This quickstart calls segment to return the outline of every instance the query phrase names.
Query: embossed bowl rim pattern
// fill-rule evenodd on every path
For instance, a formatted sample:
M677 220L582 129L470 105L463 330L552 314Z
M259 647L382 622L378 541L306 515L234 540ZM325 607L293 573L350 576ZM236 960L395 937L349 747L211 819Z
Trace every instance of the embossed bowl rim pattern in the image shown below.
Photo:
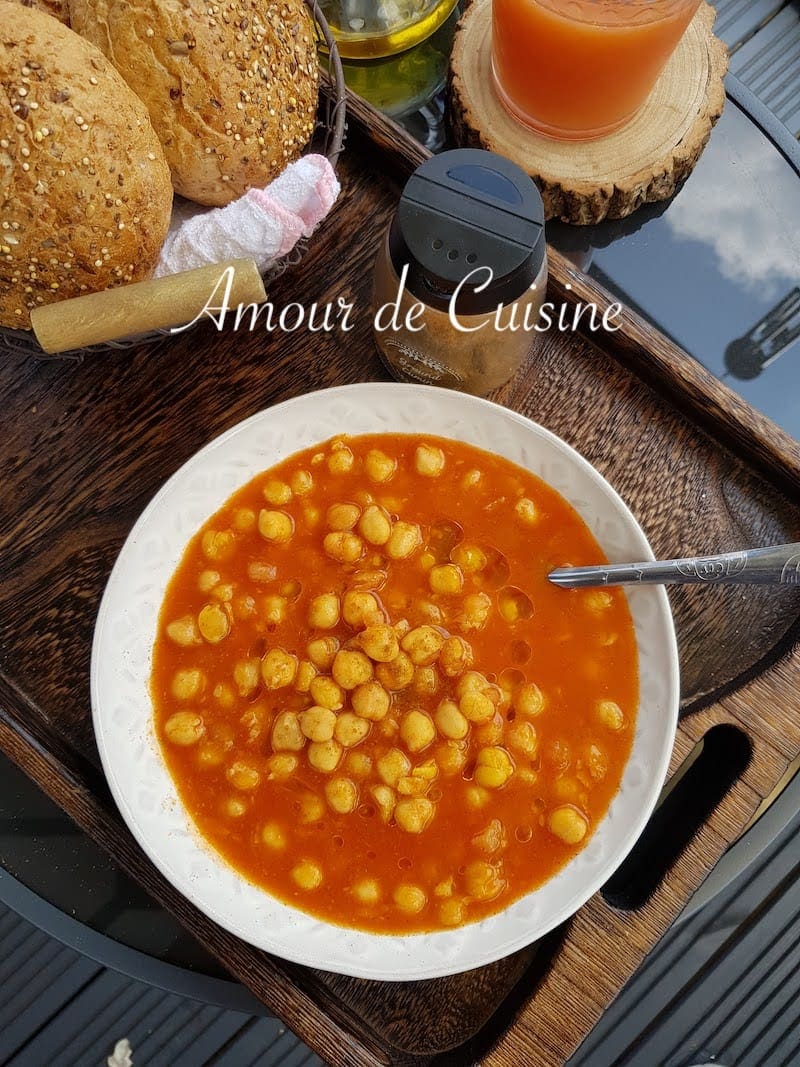
M627 594L636 630L639 655L640 703L633 747L618 794L585 849L544 885L489 918L453 930L403 936L379 935L326 923L281 902L241 877L199 835L182 805L160 753L153 727L149 684L152 648L162 596L191 536L243 483L288 456L340 433L423 432L466 441L530 469L563 494L584 518L611 561L654 558L641 528L619 496L587 461L559 438L523 416L485 400L429 386L369 382L324 390L283 402L236 425L196 453L166 483L141 514L121 550L101 601L92 648L91 692L94 727L101 760L116 803L135 838L163 875L206 915L245 941L287 960L353 976L383 980L414 980L456 973L490 963L538 939L571 916L603 885L633 847L653 810L667 772L677 722L679 689L677 648L668 599L661 587L632 588Z

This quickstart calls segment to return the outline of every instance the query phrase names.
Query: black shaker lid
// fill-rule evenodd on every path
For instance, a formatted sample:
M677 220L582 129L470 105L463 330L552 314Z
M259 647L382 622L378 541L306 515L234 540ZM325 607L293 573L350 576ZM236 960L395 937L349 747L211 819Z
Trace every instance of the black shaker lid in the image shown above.
M405 187L389 234L389 251L398 276L408 263L407 289L417 300L445 311L449 307L453 292L462 282L454 308L461 315L483 314L519 298L536 280L545 258L544 212L541 197L532 179L516 164L491 152L474 149L456 149L431 157L414 172Z

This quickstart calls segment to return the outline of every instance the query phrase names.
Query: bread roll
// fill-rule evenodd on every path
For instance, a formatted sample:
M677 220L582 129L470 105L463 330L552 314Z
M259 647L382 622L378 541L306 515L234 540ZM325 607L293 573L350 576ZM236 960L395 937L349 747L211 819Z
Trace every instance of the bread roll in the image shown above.
M224 205L254 186L263 187L299 155L313 132L317 104L318 74L314 24L302 0L111 0L70 0L71 26L101 48L146 105L170 167L175 190L183 196L205 205Z
M172 194L166 162L144 107L102 54L94 47L48 15L6 0L0 0L0 325L30 328L29 310L39 305L145 278L152 273L169 224Z

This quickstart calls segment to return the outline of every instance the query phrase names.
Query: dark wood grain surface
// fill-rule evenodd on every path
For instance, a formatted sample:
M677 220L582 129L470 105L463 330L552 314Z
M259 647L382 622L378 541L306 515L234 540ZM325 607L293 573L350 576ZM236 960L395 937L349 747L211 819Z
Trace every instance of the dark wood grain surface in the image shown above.
M0 360L0 493L0 746L245 983L328 1060L335 1064L465 1062L467 1056L505 1065L561 1063L781 774L800 746L797 697L800 590L682 589L672 595L680 646L685 717L677 738L674 767L713 724L729 721L746 732L754 749L750 764L641 910L621 914L594 897L556 941L468 975L417 984L378 984L308 971L265 956L216 927L173 890L143 856L122 824L104 785L91 730L88 684L92 629L104 583L128 531L149 498L184 461L210 439L263 407L314 388L386 377L372 344L369 299L373 262L403 178L424 155L421 148L360 103L353 104L348 149L341 161L343 197L298 268L276 281L268 295L278 309L291 301L353 299L355 328L349 334L218 333L210 323L158 344L88 356L82 363L31 360L7 351ZM626 314L624 330L609 339L548 333L518 376L494 398L538 420L577 447L623 493L659 555L684 554L800 539L800 453L796 445L635 316ZM553 255L550 286L554 298L607 298L588 280ZM444 1050L473 1042L449 1057Z

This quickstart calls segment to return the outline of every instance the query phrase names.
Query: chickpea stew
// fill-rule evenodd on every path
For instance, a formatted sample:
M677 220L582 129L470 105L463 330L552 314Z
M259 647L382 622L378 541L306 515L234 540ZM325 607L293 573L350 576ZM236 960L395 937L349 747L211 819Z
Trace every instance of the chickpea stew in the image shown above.
M550 878L586 844L617 790L633 741L638 695L637 647L627 601L620 589L563 590L545 580L553 566L601 563L603 553L582 519L559 494L527 470L464 443L429 436L381 434L338 438L290 457L241 488L195 535L165 593L153 655L152 686L157 735L178 792L201 833L243 876L294 906L334 923L380 933L410 933L459 926L498 911Z

